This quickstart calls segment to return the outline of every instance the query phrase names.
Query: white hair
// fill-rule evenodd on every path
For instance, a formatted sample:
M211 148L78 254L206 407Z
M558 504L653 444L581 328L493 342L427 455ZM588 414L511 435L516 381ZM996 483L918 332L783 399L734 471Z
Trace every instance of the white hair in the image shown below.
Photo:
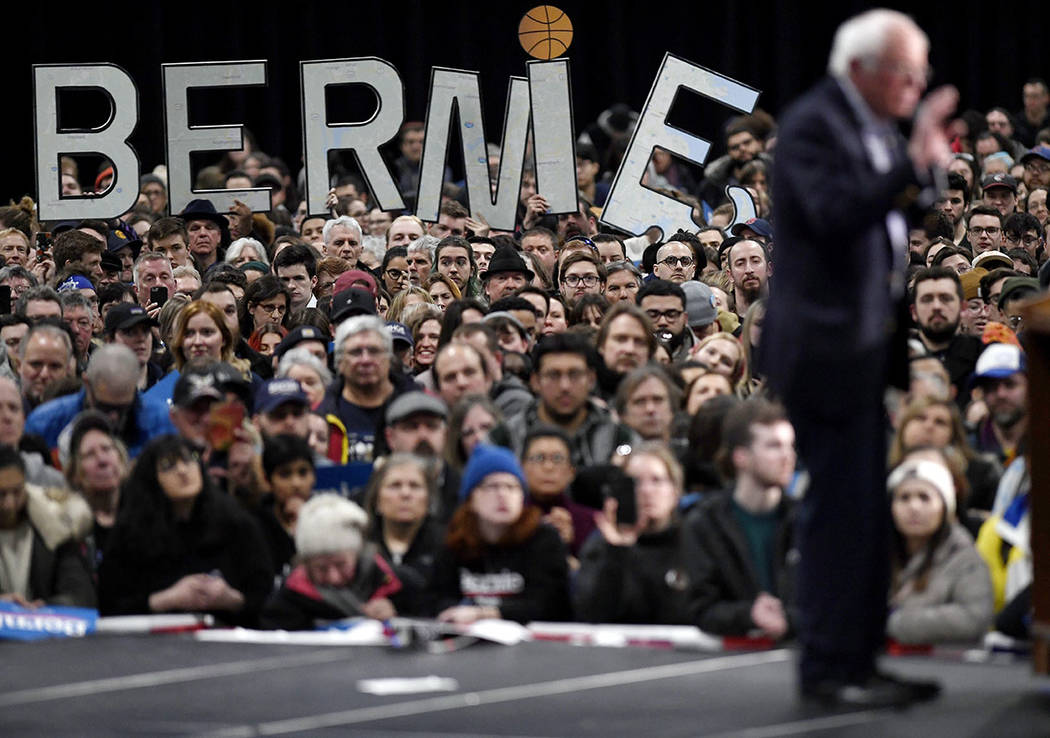
M327 220L324 224L322 231L322 238L325 244L329 244L329 237L332 229L339 227L344 227L356 233L358 242L363 239L363 232L360 225L357 220L349 216L340 216L334 219Z
M427 254L431 262L433 263L436 246L441 240L431 235L425 234L410 243L407 247L407 253L423 253Z
M391 335L383 320L374 315L367 314L350 317L340 323L336 331L334 342L334 351L337 361L342 359L343 345L347 339L360 333L367 332L373 332L380 336L389 356L393 356L393 343Z
M255 239L246 237L235 240L228 248L226 254L225 261L231 263L236 259L240 257L242 252L246 246L251 246L258 256L254 261L259 261L269 266L269 261L266 250L262 243Z
M883 8L879 8L862 13L847 20L839 26L834 37L828 63L828 73L833 76L843 78L849 75L850 64L855 60L873 60L885 50L893 31L900 29L911 30L919 34L928 47L928 38L910 17L900 12Z
M279 378L287 377L290 370L295 366L306 366L315 372L323 385L327 387L333 380L332 374L326 366L313 354L307 348L294 348L289 350L281 357L276 374Z

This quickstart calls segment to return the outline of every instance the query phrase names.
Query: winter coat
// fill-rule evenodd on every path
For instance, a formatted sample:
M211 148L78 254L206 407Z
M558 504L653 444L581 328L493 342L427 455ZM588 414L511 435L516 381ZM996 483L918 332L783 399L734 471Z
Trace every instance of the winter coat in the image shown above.
M732 492L722 492L706 499L689 513L684 524L683 541L689 586L688 603L690 621L706 632L723 635L744 636L756 627L751 618L751 609L760 591L758 578L753 566L747 541L733 513ZM770 593L780 599L787 615L790 633L795 623L795 579L798 553L794 546L794 503L784 496L777 509L779 523L774 544L773 578L776 591Z
M887 634L901 643L924 644L943 642L974 641L982 637L991 623L993 615L993 592L989 570L975 548L973 538L959 525L954 523L948 537L935 549L925 588L916 592L916 577L925 555L925 550L913 555L898 575L896 587L890 602L892 610L887 623Z
M220 611L213 614L221 620L247 626L254 626L262 605L273 587L273 566L270 561L269 549L256 521L231 498L223 493L203 492L188 520L174 522L174 550L147 551L148 543L142 540L142 532L136 529L136 521L119 517L110 534L98 573L100 610L103 615L148 614L150 595L168 588L188 574L217 574L244 596L244 605L239 613Z
M616 422L609 410L593 399L589 399L587 416L581 425L571 435L571 454L573 465L578 469L597 464L607 464L616 448L623 444L636 446L639 440L637 434L626 426ZM523 454L524 442L528 430L543 423L538 416L539 400L537 399L522 412L505 420L511 447L519 457Z
M85 407L86 392L83 388L79 393L56 398L37 407L26 419L25 432L40 436L52 450L57 449L61 433ZM134 428L130 430L130 435L122 438L128 450L129 456L134 458L150 440L161 435L175 432L166 403L150 399L142 393L137 392L130 410L134 420Z
M92 519L90 510L83 499L64 490L42 488L27 482L27 516L33 535L28 583L30 600L40 599L51 605L83 607L95 607L96 598L91 569L83 539L91 529Z
M688 624L687 592L688 578L683 563L680 536L681 526L676 522L664 531L641 535L634 546L618 546L609 544L600 533L590 536L580 555L580 567L576 575L575 598L577 616L581 621L611 623L671 624Z
M361 614L352 606L354 602L364 603L370 600L384 597L393 598L402 590L402 585L390 565L375 553L374 547L367 546L359 559L357 570L345 593L315 586L307 576L305 567L301 565L293 569L280 588L267 600L260 617L261 626L265 629L304 630L314 629L318 620L337 620ZM396 599L392 599L396 608L400 611Z

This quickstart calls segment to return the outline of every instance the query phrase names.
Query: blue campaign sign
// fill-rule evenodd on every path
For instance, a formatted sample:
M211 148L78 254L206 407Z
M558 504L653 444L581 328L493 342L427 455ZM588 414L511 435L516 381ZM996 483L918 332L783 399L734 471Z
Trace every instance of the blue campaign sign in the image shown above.
M92 609L68 607L42 607L34 609L24 607L8 602L0 602L0 640L35 640L49 638L80 637L95 631L98 612Z
M347 498L352 497L351 492L366 485L372 474L373 466L371 462L353 461L343 465L321 466L316 468L316 481L314 487L314 493L331 492Z

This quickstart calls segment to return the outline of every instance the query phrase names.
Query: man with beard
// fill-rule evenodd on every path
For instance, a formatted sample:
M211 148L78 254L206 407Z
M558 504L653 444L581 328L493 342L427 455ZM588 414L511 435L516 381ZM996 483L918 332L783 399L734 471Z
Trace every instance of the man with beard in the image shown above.
M574 236L583 236L589 238L597 233L597 220L591 212L592 204L580 196L578 200L578 208L576 212L558 215L558 225L557 234L561 243L563 243Z
M736 311L742 321L752 303L768 296L768 281L772 271L766 246L758 241L747 238L733 241L726 247L726 269L733 286Z
M56 398L37 407L26 419L26 432L40 436L51 450L57 449L62 433L82 410L93 409L104 413L127 448L129 456L134 458L149 441L158 436L173 432L166 403L146 401L136 387L140 373L139 361L130 348L119 344L106 344L93 352L83 378L83 387L80 392Z
M975 373L975 384L983 390L985 403L989 413L978 425L971 439L971 445L977 452L994 454L1005 468L1023 449L1018 448L1028 430L1026 357L1021 349L1011 344L993 343L986 348L977 361Z
M513 451L521 458L527 431L541 423L559 427L570 437L572 462L576 468L608 463L615 449L624 444L635 446L639 440L633 431L614 420L609 410L590 396L596 382L594 350L585 337L567 332L544 337L538 342L533 354L535 369L530 380L536 399L518 414L508 417L506 422Z
M969 394L968 382L980 352L981 343L978 337L958 334L962 301L964 297L963 288L958 276L953 270L943 267L932 267L920 270L916 275L911 295L911 315L918 329L918 337L929 354L941 360L948 371L952 383L956 388L958 401L964 405Z
M689 562L689 613L695 624L708 633L744 636L757 629L774 641L785 637L795 624L793 575L798 554L793 545L793 503L784 493L795 471L795 432L783 409L764 400L752 399L730 410L724 424L722 449L727 476L734 480L730 495L711 496L685 519L685 561Z
M347 319L339 325L334 342L334 356L340 377L329 387L317 412L325 416L334 415L343 428L332 428L344 434L349 460L372 461L377 431L389 403L398 395L418 388L412 380L392 371L393 346L392 338L383 321L373 315L358 315Z
M447 464L442 455L446 441L448 408L443 401L422 392L406 392L392 402L386 411L385 439L391 453L413 453L427 460L438 484L437 510L433 513L440 520L448 520L457 506L461 476Z
M636 300L637 304L648 317L654 327L657 338L668 345L674 363L679 363L686 361L697 342L697 338L688 325L688 315L686 309L687 300L684 290L678 284L660 279L655 279L646 283L638 293Z

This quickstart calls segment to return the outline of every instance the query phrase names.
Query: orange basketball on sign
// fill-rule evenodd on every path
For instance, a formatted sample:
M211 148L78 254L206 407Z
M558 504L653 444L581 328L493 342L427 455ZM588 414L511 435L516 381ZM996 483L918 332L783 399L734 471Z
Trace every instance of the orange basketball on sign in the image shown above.
M537 59L547 60L561 56L566 52L572 41L573 29L570 19L562 10L554 6L542 5L532 9L521 20L518 31L519 40L523 49L531 56Z

